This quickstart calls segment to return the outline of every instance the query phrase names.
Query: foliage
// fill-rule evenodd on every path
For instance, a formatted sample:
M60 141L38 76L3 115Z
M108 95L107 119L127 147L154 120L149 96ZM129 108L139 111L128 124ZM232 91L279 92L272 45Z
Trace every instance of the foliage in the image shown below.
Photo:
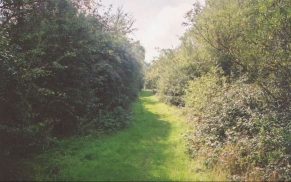
M148 73L146 77L146 87L152 89L157 89L160 96L162 100L173 105L182 106L186 105L182 99L182 97L185 93L184 89L187 85L189 80L193 79L194 77L199 75L202 70L198 72L198 70L194 64L190 62L194 57L198 57L200 55L193 55L191 50L193 49L193 45L190 43L185 41L181 46L173 50L167 49L169 50L161 50L161 54L159 58L153 61L153 65L149 68Z
M195 130L192 134L188 135L188 141L189 151L193 156L202 155L206 157L206 164L210 166L217 164L224 168L229 170L232 179L251 180L249 179L262 180L274 180L276 179L285 180L290 178L290 170L288 162L290 147L290 138L289 134L290 128L288 124L290 116L290 112L280 112L274 108L270 108L265 104L263 100L267 96L255 85L250 85L242 82L238 82L230 85L227 84L223 86L213 84L212 89L214 93L210 92L206 93L210 88L204 88L190 87L191 91L186 94L192 97L191 103L196 103L196 100L208 100L199 108L192 107L196 115ZM193 96L193 93L199 93L205 93ZM190 114L189 119L194 116ZM219 93L214 91L219 89ZM263 176L258 175L263 172ZM253 169L259 170L254 172ZM273 166L272 170L269 166Z
M97 13L102 4L97 4L92 1L50 0L41 0L15 1L5 0L0 3L0 14L1 18L0 29L0 125L1 137L0 141L1 149L0 154L9 157L26 155L37 149L42 150L48 146L49 138L60 137L76 134L82 134L84 127L89 125L98 130L111 130L123 127L130 121L127 113L131 103L137 96L143 81L142 70L145 50L140 44L128 38L128 34L133 31L133 18L128 16L120 9L116 15L109 10L103 15ZM116 18L111 17L118 17L118 24Z
M205 156L205 164L209 167L228 169L230 180L290 180L290 118L290 92L290 34L290 2L271 0L263 1L249 0L245 1L237 0L208 0L204 6L198 3L194 4L192 9L185 16L187 21L182 25L189 26L188 30L181 39L181 45L173 50L167 50L166 54L162 53L160 57L152 65L146 77L149 83L158 89L161 98L169 97L171 101L177 90L180 101L185 104L188 121L192 123L195 129L187 134L189 151L194 157ZM184 70L192 70L188 72Z

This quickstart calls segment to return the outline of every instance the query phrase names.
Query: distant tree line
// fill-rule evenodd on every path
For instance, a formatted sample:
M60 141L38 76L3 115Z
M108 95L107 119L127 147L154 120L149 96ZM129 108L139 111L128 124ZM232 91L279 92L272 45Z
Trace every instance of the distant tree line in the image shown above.
M189 153L194 157L204 157L207 167L214 167L227 170L230 180L267 180L272 181L277 180L286 181L291 180L291 97L291 1L282 0L207 0L205 7L196 2L185 17L187 21L183 24L190 29L181 37L181 45L174 49L162 50L158 59L154 60L147 73L145 83L147 88L157 89L159 97L168 103L184 107L188 120L195 126L195 130L187 133Z

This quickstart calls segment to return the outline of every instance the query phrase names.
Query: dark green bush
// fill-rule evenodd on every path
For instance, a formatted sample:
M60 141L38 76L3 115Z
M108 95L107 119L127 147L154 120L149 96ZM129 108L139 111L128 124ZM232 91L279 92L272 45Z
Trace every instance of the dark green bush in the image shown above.
M135 42L127 37L132 31L133 19L120 10L116 12L118 16L110 11L102 15L97 13L101 5L92 1L56 0L39 0L17 1L3 0L0 4L0 130L0 155L12 157L23 156L48 148L53 137L64 137L79 134L84 134L87 126L94 126L90 129L109 131L124 127L130 120L126 111L130 108L131 103L135 100L143 82L142 69L145 51L138 41Z

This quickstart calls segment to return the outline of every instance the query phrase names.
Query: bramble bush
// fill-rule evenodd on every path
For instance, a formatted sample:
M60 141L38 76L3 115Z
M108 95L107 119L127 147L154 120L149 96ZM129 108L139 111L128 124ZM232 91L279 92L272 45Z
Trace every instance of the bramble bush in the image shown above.
M291 116L289 107L284 110L278 110L278 107L274 107L275 103L271 104L270 97L266 103L267 95L257 86L242 79L234 83L230 84L223 82L218 83L217 79L206 77L197 78L195 82L190 84L185 99L186 104L193 110L187 117L195 127L195 131L187 133L189 152L194 158L197 155L205 157L205 164L209 167L219 166L224 169L228 170L231 180L291 180L290 156L291 152L290 148L291 142L290 133L291 129L290 120ZM196 86L202 82L201 88ZM203 101L202 103L195 101Z

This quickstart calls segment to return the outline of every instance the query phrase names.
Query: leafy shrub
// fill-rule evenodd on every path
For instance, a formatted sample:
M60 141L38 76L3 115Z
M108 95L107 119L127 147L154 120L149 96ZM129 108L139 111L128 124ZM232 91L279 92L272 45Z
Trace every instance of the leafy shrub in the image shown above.
M17 1L3 0L0 4L0 117L0 155L10 156L15 159L19 156L26 156L36 151L42 150L50 145L52 138L80 134L90 126L94 129L109 131L124 127L130 120L125 112L137 96L142 83L142 69L145 51L138 41L134 42L128 36L133 30L133 19L120 10L114 16L110 10L102 15L97 13L101 5L92 1L81 0Z
M132 121L132 118L130 114L121 107L117 107L112 111L111 112L107 111L99 111L99 116L91 121L91 122L87 122L88 121L86 119L84 120L80 120L79 128L80 134L89 134L95 131L109 132L114 131L118 129L124 128L129 125ZM86 122L88 123L86 125L82 122Z
M189 120L195 125L195 130L188 133L189 151L193 156L198 155L205 156L208 167L220 165L222 169L228 169L232 180L290 180L290 124L291 100L290 51L291 30L290 11L290 1L284 1L268 0L264 1L244 0L207 0L204 6L198 2L193 4L193 8L185 15L187 22L183 24L190 26L188 30L181 39L181 45L173 50L165 50L153 64L147 76L149 83L157 88L162 99L169 103L185 103Z
M195 126L195 132L187 134L188 140L189 152L194 156L199 155L205 156L208 167L218 165L225 169L229 170L231 180L290 180L290 168L289 164L290 160L290 120L291 116L289 110L281 111L265 102L266 95L258 86L241 81L234 84L215 85L216 79L208 80L207 76L196 80L197 84L201 84L201 87L197 87L194 83L189 87L186 98L192 97L186 101L193 109L193 113L198 119L193 123ZM200 102L195 103L196 100L203 101L202 107ZM200 83L204 80L204 86ZM211 91L208 89L212 87Z
M101 111L108 112L104 115L120 115L117 108L127 109L136 97L142 82L142 75L141 71L144 55L144 49L140 44L129 39L127 35L132 29L131 19L120 11L118 17L108 12L104 15L98 15L91 12L83 13L81 5L91 6L84 9L101 8L91 5L91 1L82 5L83 1L64 0L42 1L28 1L12 2L4 0L1 6L0 16L7 17L0 20L0 54L0 126L22 130L30 127L49 122L52 127L48 130L55 136L68 136L76 133L80 123L86 124L96 118L100 118ZM109 21L125 21L122 23L113 23ZM19 9L26 9L21 13L17 13ZM117 125L123 122L117 121Z
M94 122L97 129L104 131L112 131L118 129L123 128L127 126L132 122L132 118L130 114L125 111L121 107L117 107L111 113L105 112L102 114L99 115L101 116L97 119L97 123L96 121Z

